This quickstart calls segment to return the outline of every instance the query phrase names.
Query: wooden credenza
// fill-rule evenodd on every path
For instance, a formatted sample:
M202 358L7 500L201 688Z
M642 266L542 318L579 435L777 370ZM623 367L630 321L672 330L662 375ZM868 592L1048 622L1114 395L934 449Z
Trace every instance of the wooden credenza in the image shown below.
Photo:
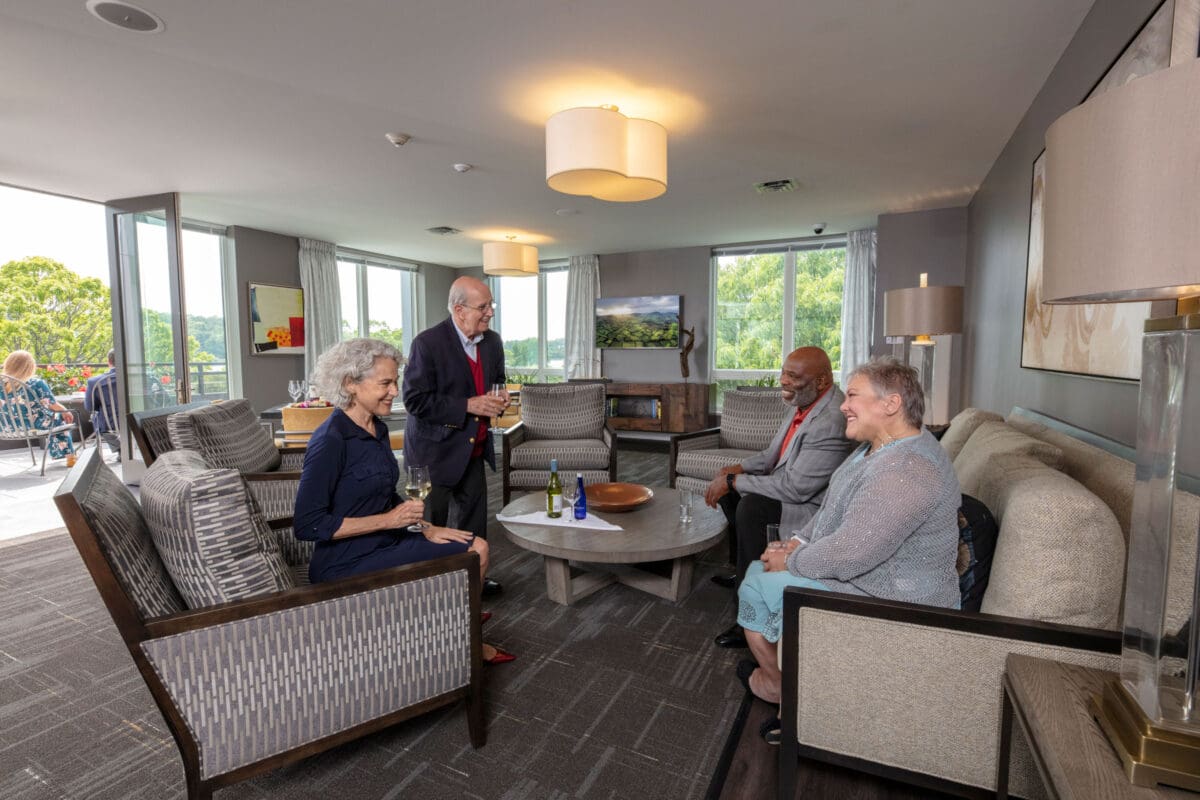
M710 385L702 383L632 383L610 382L605 385L608 402L608 422L613 429L681 433L703 429L707 426Z

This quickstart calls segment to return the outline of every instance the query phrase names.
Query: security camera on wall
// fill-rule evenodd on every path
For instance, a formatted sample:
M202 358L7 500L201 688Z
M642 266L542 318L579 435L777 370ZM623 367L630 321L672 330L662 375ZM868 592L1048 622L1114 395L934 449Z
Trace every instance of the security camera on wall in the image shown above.
M816 223L813 227L813 232L817 235L821 235L825 231L826 227L826 223Z

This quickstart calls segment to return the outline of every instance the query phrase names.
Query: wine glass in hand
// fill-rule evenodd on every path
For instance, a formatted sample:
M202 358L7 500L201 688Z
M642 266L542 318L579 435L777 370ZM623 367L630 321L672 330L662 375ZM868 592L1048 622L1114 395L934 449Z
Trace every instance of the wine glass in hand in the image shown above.
M493 383L490 388L489 395L502 398L506 396L507 390L506 385L502 383ZM499 424L500 414L493 418L493 424L491 428L492 433L497 434L504 432L506 429Z
M427 497L431 489L431 482L428 467L424 466L411 466L407 468L406 493L409 498L423 500ZM421 532L426 528L431 526L423 522L417 522L406 529L412 532Z

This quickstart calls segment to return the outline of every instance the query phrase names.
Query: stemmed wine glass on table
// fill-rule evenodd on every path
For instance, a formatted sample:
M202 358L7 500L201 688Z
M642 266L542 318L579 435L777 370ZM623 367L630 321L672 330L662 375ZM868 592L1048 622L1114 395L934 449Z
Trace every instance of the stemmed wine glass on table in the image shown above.
M407 496L411 499L418 499L423 501L428 495L432 487L428 467L424 466L408 466L407 471L407 477L405 489ZM406 530L419 533L430 526L422 520L409 526Z
M562 486L562 507L563 517L570 522L575 522L574 512L578 491L575 481L569 480L565 480Z
M292 379L294 380L289 380L288 387L288 391L293 403L299 403L305 392L304 381Z
M506 396L507 392L507 388L505 384L501 383L493 383L490 388L489 395L502 398ZM499 434L504 432L506 429L499 425L499 415L493 419L493 423L490 431L494 434Z

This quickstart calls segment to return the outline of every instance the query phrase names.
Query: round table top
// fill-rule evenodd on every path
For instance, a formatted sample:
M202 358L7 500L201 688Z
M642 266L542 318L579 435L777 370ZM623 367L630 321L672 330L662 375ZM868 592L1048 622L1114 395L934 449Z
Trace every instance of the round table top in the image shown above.
M505 533L513 543L523 548L543 555L576 561L621 564L673 559L702 552L720 540L726 526L726 520L721 510L708 508L699 495L695 498L691 523L684 524L679 522L679 492L673 489L654 487L654 497L646 504L628 512L589 512L589 516L596 516L605 521L622 527L621 531L604 531L560 525L519 524L500 520ZM513 500L500 511L504 515L518 515L546 509L545 492L533 492Z

